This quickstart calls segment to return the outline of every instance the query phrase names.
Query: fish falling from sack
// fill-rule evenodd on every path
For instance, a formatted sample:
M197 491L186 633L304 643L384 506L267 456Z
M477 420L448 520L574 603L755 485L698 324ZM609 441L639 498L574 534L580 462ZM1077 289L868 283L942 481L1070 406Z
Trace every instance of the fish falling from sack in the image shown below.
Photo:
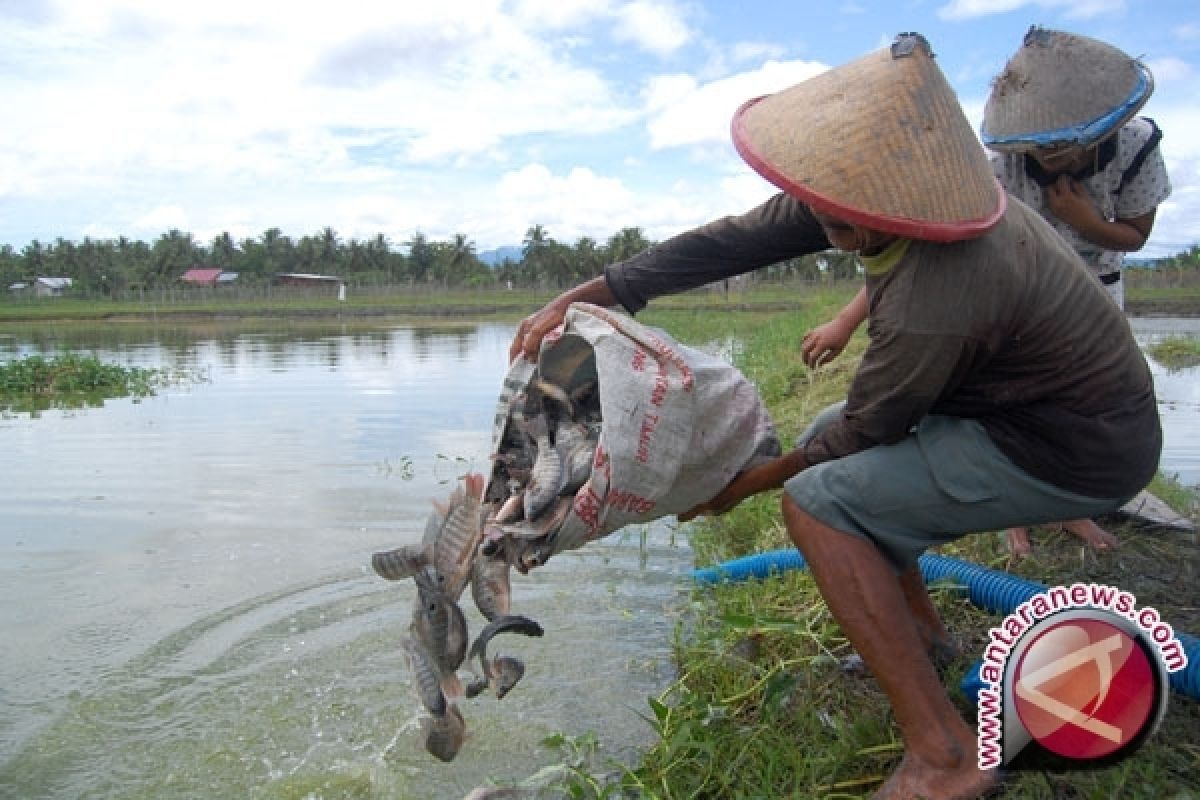
M484 478L479 474L468 474L444 502L435 502L419 545L410 544L372 555L372 567L379 575L390 580L413 579L416 590L410 623L401 644L422 713L420 723L424 748L441 761L454 760L467 736L466 722L458 702L467 696L458 672L467 658L469 634L466 618L458 602L468 583L477 609L489 622L482 632L481 653L490 638L500 632L524 632L528 635L541 635L540 625L528 618L511 615L510 563L504 558L486 558L479 553L485 521L502 517L516 523L524 516L519 494L509 498L508 508L502 512L501 503L483 503ZM487 662L485 679L471 697L488 688L503 698L525 674L525 664L513 656L500 655Z
M439 760L448 762L455 758L466 736L465 720L455 704L447 700L442 688L440 675L434 663L421 644L414 639L406 638L403 642L403 647L417 690L418 696L427 714L421 717L420 724L425 749Z
M421 546L405 545L392 550L373 554L372 567L380 576L390 580L400 580L415 576L422 567L433 566L442 577L442 590L456 602L470 577L472 560L479 541L484 510L482 499L484 480L482 475L471 473L463 477L463 483L455 489L444 504L434 503L434 510L427 519Z
M499 633L518 633L526 636L541 637L544 632L540 624L530 618L519 615L505 615L492 620L480 633L470 647L469 660L479 659L482 675L482 679L469 684L466 691L468 697L474 697L490 686L494 690L498 698L502 698L509 692L524 673L524 664L519 660L510 656L502 656L489 660L487 654L487 644Z
M553 381L537 374L523 387L506 386L501 398L507 410L488 482L479 474L468 474L444 502L435 502L419 544L409 544L371 555L372 569L383 578L394 581L412 578L418 587L411 623L403 643L417 697L426 715L421 720L426 750L444 762L455 758L466 736L466 723L457 703L489 689L502 698L522 679L526 667L519 658L504 654L489 658L486 651L489 640L500 632L542 636L542 629L535 621L512 613L511 568L523 573L545 562L555 551L555 537L572 513L575 494L590 478L603 425L594 358L589 344L579 342L570 359L562 360ZM458 600L469 583L476 608L489 621L467 654L468 629ZM457 672L466 660L478 661L483 677L464 688Z
M469 635L464 614L458 604L443 588L444 582L435 568L426 567L414 576L417 586L417 601L414 607L411 629L413 636L431 657L439 672L444 689L451 694L456 694L456 671L465 659Z
M433 756L444 762L452 761L457 755L466 737L466 727L464 718L456 706L450 706L447 713L442 716L422 717L420 723L424 739L424 748Z
M489 622L507 614L511 611L511 594L510 565L506 560L498 558L489 558L482 555L476 555L472 567L471 588L472 598L477 608Z
M448 703L441 685L441 676L433 660L422 645L412 638L404 638L402 642L402 649L408 663L410 672L413 678L418 697L425 710L437 717L445 716L448 709Z

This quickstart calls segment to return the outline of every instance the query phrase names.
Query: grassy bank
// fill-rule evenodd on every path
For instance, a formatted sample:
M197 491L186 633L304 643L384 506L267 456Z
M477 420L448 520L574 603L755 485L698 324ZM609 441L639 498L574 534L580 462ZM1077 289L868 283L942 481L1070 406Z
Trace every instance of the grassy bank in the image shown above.
M0 323L76 320L184 320L278 318L402 318L406 320L452 316L518 318L535 310L555 295L555 291L483 289L442 290L428 287L376 287L351 291L344 302L329 293L279 290L255 292L180 290L151 293L128 299L64 297L52 298L0 298ZM788 283L734 282L727 291L722 287L706 288L656 300L654 308L670 310L792 310L814 307L820 296L858 287L857 282L840 286L799 282ZM1188 287L1171 288L1137 287L1132 280L1126 294L1127 313L1190 316L1200 315L1200 288Z
M619 777L604 782L582 772L571 790L578 797L729 798L855 798L869 795L900 761L901 743L885 697L871 676L845 673L840 660L852 652L806 571L756 581L695 590L676 639L677 680L651 703L645 715L660 739L635 769L618 769ZM1123 541L1116 552L1101 555L1081 547L1074 537L1044 528L1033 531L1034 556L1013 562L999 532L971 536L942 552L1049 585L1085 580L1120 587L1135 594L1140 605L1154 607L1179 631L1200 634L1199 556L1194 540L1178 534L1141 530L1114 522L1108 525ZM802 365L798 345L805 330L829 317L849 294L818 294L801 313L757 314L736 328L742 345L735 360L760 389L786 442L792 440L816 411L843 395L864 344L861 332L839 360L813 373ZM1200 702L1174 693L1161 729L1133 758L1102 770L1064 773L1032 772L1018 774L1002 793L1003 798L1194 798L1200 790ZM699 523L690 537L698 566L790 545L780 522L777 493L750 500L729 515ZM958 689L962 676L982 654L988 631L1002 619L976 608L950 587L934 590L935 603L963 646L963 655L949 666L943 681L968 721L975 713ZM723 341L731 329L719 316L680 310L655 310L644 318L689 342ZM1195 511L1191 492L1161 480L1153 487L1161 497Z

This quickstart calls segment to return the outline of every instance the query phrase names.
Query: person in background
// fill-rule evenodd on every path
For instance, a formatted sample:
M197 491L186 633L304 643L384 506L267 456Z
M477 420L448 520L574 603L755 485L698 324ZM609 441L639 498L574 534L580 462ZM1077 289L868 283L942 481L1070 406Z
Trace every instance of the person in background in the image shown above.
M1136 116L1153 92L1153 76L1144 65L1109 44L1084 36L1031 26L1020 48L995 79L984 112L982 140L992 151L992 170L1009 193L1037 211L1073 247L1118 307L1123 309L1122 261L1125 253L1142 249L1152 231L1157 208L1172 191L1159 145L1162 133L1152 119ZM839 355L867 313L863 291L833 319L805 335L801 352L811 368ZM1117 546L1118 539L1090 518L1061 522L1062 527L1100 551ZM1006 532L1009 548L1017 556L1032 552L1027 527L1014 527Z
M1157 467L1162 440L1152 378L1124 317L1066 243L1029 206L1007 199L923 36L902 33L892 45L787 89L743 104L733 120L733 141L744 161L783 191L756 208L680 234L606 269L604 275L565 291L519 324L509 355L536 360L543 340L561 326L574 301L638 311L655 297L698 287L830 247L855 253L864 265L869 342L843 404L823 411L793 451L744 471L710 501L678 517L725 513L753 494L782 488L782 518L835 619L887 696L904 744L903 760L875 795L880 800L974 798L992 789L997 775L979 769L976 734L959 714L937 675L932 655L953 643L925 589L916 560L924 550L974 532L1057 520L1062 512L1088 517L1116 509L1144 486Z

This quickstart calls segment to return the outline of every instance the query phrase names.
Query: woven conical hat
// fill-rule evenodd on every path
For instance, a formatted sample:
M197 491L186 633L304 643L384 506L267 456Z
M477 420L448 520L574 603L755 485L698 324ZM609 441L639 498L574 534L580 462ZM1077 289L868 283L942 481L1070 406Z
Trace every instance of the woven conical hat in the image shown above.
M732 126L733 141L742 158L766 179L816 209L869 228L908 237L938 241L955 241L980 235L997 223L1005 208L1005 196L995 181L984 151L922 36L903 33L892 45L775 94L746 102L735 114Z
M1153 91L1153 78L1145 66L1113 46L1088 37L1033 26L1026 35L1022 46L995 80L984 113L982 136L984 143L995 150L1021 152L1036 148L1069 145L1090 146L1119 128L1141 109Z

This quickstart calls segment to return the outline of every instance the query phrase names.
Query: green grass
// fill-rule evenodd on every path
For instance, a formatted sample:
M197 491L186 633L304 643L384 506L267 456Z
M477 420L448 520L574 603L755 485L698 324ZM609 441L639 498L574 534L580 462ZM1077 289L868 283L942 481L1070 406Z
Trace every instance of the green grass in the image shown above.
M870 795L898 763L903 749L885 696L871 677L843 673L839 660L851 650L807 572L798 570L765 580L695 589L674 641L678 676L668 689L648 701L645 717L659 739L636 766L609 765L605 781L581 766L567 785L571 797L720 798L856 798ZM1195 541L1184 535L1139 529L1113 520L1104 522L1123 542L1114 553L1098 554L1081 546L1075 537L1047 528L1033 529L1034 556L1012 561L1000 531L968 537L941 552L1051 585L1083 579L1131 590L1142 606L1154 606L1177 630L1200 635L1200 559ZM788 313L727 316L656 310L641 317L689 343L722 342L738 331L737 365L758 385L786 444L818 410L843 396L866 341L861 331L838 360L813 372L803 366L798 346L805 331L830 317L851 295L849 290L809 296L801 310ZM1018 774L1002 793L1003 798L1200 798L1200 702L1174 693L1161 729L1134 757L1102 770L1069 773L1031 772ZM750 553L790 546L778 512L778 492L750 499L728 515L699 522L690 537L697 565L719 562ZM1002 619L977 608L952 589L934 589L933 598L948 626L964 645L964 653L945 673L945 685L970 725L975 713L958 690L960 680L982 653L988 630ZM1184 513L1195 514L1195 495L1176 481L1160 476L1150 489Z
M205 316L229 317L280 316L356 316L469 315L474 318L491 315L519 317L532 312L557 295L555 290L449 289L398 286L351 289L342 303L331 293L278 290L215 292L192 290L149 292L137 299L118 299L69 297L15 299L0 297L0 321L20 321L79 320ZM656 309L681 309L794 308L811 294L811 288L760 283L755 283L728 291L701 289L655 300Z

